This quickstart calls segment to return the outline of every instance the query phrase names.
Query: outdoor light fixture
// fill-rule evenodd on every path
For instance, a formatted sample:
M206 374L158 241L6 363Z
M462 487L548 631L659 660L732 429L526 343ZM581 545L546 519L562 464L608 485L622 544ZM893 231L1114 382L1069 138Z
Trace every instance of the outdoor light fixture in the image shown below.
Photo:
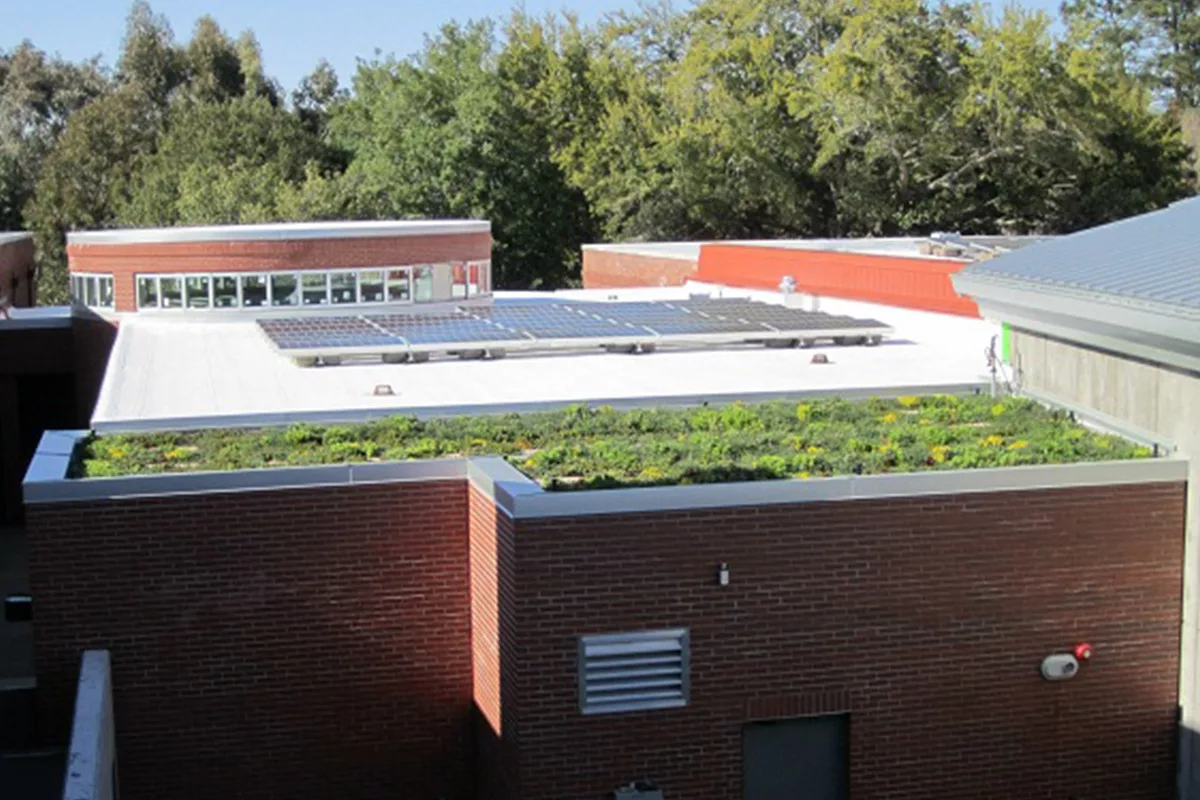
M390 384L379 384L374 387L374 396L394 396L394 390Z
M817 353L812 356L811 363L816 364L827 364L831 363L827 355L823 353Z
M719 586L728 586L730 582L730 570L727 563L721 563L718 568L717 575Z
M1065 680L1075 677L1079 669L1079 663L1073 654L1065 653L1048 655L1041 664L1041 673L1044 678L1052 681Z

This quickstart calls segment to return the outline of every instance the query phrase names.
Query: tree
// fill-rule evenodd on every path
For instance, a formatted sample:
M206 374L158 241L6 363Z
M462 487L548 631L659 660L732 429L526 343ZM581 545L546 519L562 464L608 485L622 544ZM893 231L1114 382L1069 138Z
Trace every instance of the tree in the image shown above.
M1094 44L1104 49L1122 68L1125 74L1139 78L1150 91L1166 99L1177 108L1200 108L1200 4L1195 0L1072 0L1064 5L1063 11L1073 34L1092 37Z
M188 70L186 86L190 97L200 103L217 103L245 94L247 81L242 70L243 65L237 47L211 16L203 16L196 23L192 36L184 52ZM257 70L258 66L254 64L251 68ZM254 77L261 78L260 72Z
M391 59L360 64L354 83L354 97L336 107L331 124L334 141L353 155L345 177L354 194L358 214L371 217L413 216L489 218L493 224L496 284L512 288L562 286L576 279L579 244L589 236L589 217L581 194L567 184L553 157L540 106L526 92L527 81L538 82L552 55L538 40L542 33L518 19L510 31L510 44L499 54L492 24L446 25L418 57L403 61Z
M117 220L121 225L152 226L254 222L281 219L280 194L285 187L305 182L309 165L321 162L321 146L295 116L275 106L265 97L239 96L220 103L202 102L175 105L169 117L166 132L160 137L156 151L139 157L129 190L117 210Z
M143 92L158 106L163 107L171 95L187 78L187 65L184 53L176 46L172 29L164 16L155 14L145 0L136 0L127 19L126 31L121 54L117 64L117 80L121 84Z
M101 72L97 58L74 64L50 57L27 41L8 52L0 51L0 230L16 230L22 226L22 209L30 199L43 161L64 129L71 114L110 89L109 82Z
M315 135L324 139L328 134L328 124L330 115L335 105L348 97L349 93L341 88L335 71L328 61L322 59L310 73L302 79L298 87L292 94L292 106L304 125Z
M48 303L60 302L66 297L65 232L75 229L110 228L115 221L117 208L127 201L133 165L139 157L153 151L161 120L154 104L140 89L121 87L112 93L93 101L71 116L67 127L46 159L36 185L34 196L27 208L26 219L35 236L39 275L39 298Z

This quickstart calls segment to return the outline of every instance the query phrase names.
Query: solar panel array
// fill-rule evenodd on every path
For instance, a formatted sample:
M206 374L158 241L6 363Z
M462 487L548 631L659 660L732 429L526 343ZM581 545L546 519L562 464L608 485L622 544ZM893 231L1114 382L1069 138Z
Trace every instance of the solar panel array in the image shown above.
M667 302L500 302L484 307L461 306L451 310L431 312L399 312L335 316L317 315L281 318L260 318L257 323L277 348L291 355L397 351L452 351L473 348L524 348L568 346L585 342L593 344L719 342L729 343L855 336L877 340L890 329L876 320L851 318L740 299L693 298Z

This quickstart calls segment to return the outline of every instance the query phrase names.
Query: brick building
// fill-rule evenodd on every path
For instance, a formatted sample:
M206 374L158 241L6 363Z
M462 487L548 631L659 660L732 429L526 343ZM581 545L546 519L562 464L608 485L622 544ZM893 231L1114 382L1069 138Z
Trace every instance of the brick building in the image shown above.
M633 781L651 781L669 798L758 797L752 782L782 770L778 743L832 724L834 749L806 780L833 781L828 797L1028 796L1168 798L1173 784L1184 465L1174 460L763 484L546 494L497 459L81 481L30 480L27 491L43 735L53 741L67 730L80 651L100 647L111 650L123 795L174 796L599 798ZM659 707L636 692L615 706L584 691L580 648L588 636L686 632L686 659L660 671L687 670L680 702ZM1097 651L1077 680L1052 684L1037 674L1041 659L1085 641Z
M1172 457L1117 462L596 491L546 492L500 459L476 458L82 479L68 477L77 434L45 436L24 484L36 656L38 743L61 747L70 735L82 651L108 650L122 796L579 800L619 797L758 800L958 797L1171 798L1176 781L1187 461ZM637 407L762 399L984 391L991 380L982 354L1000 329L977 317L881 303L821 296L824 311L884 321L894 333L879 347L773 348L683 348L642 355L555 353L493 361L438 358L422 366L378 361L304 370L271 348L254 320L281 288L303 308L303 273L321 265L324 304L334 306L334 272L353 271L355 307L392 265L334 263L334 250L279 270L235 237L226 262L217 252L158 273L159 255L93 256L78 237L71 257L77 295L110 298L122 322L91 427L111 432L360 420L399 412L422 416L536 410L585 400ZM731 290L694 276L681 288L563 293L539 301L659 301ZM155 309L137 314L138 284L153 277ZM452 271L434 302L464 300ZM780 303L774 275L747 296ZM1041 669L1073 663L1071 680L1048 680Z
M649 287L685 285L688 281L759 290L777 290L784 281L790 282L794 291L823 298L832 297L973 317L979 316L978 307L969 299L956 293L950 277L970 263L1038 243L1043 237L1019 237L953 236L936 234L927 238L882 238L739 241L593 244L583 246L583 281L586 288L605 289L640 286Z
M77 302L107 312L162 311L172 312L293 313L299 308L374 306L462 302L491 294L491 238L489 222L472 220L392 221L302 223L74 232L68 234L67 247L72 295Z

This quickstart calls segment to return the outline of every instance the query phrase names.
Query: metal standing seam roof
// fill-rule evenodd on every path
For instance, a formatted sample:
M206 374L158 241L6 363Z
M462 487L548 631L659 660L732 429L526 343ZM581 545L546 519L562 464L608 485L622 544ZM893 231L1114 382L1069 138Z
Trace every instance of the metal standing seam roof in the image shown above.
M960 274L961 278L1000 279L1049 289L1089 293L1111 302L1149 303L1180 307L1185 313L1200 310L1200 196L1178 202L1164 209L1058 238L967 266Z

